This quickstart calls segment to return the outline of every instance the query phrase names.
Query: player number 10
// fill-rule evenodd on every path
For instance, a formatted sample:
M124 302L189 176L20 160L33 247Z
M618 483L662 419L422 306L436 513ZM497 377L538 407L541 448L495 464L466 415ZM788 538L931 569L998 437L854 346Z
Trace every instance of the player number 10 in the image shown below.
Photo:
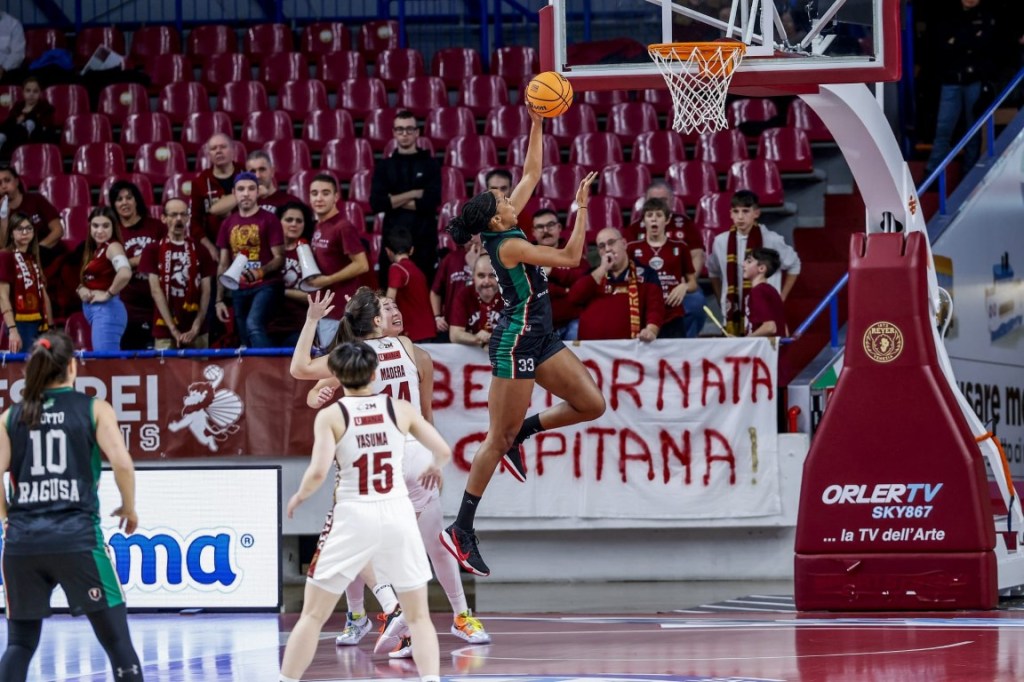
M31 476L42 476L47 473L54 474L61 474L65 472L67 464L67 453L66 434L62 431L47 431L45 435L46 447L46 461L44 467L43 456L43 435L41 431L31 429L29 436L32 443L32 464L30 470Z

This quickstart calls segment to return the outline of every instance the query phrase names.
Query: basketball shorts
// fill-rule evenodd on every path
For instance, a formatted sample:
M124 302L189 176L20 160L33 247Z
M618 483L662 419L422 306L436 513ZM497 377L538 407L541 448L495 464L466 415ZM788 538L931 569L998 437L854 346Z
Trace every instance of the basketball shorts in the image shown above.
M493 376L500 378L517 379L535 379L536 370L542 363L566 347L557 333L513 335L507 330L500 331L495 330L490 340L489 355Z
M4 552L2 565L8 620L36 620L51 616L50 598L54 589L58 584L65 593L72 614L77 616L118 606L126 602L108 548L100 547L91 551L30 555L14 555Z
M414 439L410 438L405 441L405 451L402 463L405 483L416 514L421 513L430 502L439 496L438 488L428 489L419 483L418 478L433 461L434 457L431 451Z
M334 594L341 594L367 564L372 564L380 583L390 583L397 592L411 591L424 585L431 579L432 574L411 502L407 497L371 502L340 501L334 508L329 527L324 529L317 551L309 568L308 579L312 584Z

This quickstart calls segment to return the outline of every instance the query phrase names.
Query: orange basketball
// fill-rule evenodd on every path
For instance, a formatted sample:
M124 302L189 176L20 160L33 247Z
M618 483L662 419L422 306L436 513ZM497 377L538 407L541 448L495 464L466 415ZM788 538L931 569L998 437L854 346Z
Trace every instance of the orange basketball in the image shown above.
M532 79L526 88L526 99L532 109L544 117L556 117L565 113L571 105L573 100L573 90L569 81L563 75L550 71L541 73Z

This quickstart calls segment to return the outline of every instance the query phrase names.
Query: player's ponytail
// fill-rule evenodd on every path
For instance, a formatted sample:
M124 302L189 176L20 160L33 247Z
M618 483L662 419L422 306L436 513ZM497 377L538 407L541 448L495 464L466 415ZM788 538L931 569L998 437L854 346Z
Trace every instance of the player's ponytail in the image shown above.
M381 317L381 310L377 292L367 287L360 287L346 305L344 315L340 323L334 343L335 347L342 343L346 343L361 340L373 336L378 330L378 323L376 319Z
M68 372L73 356L74 349L70 338L62 332L52 331L39 336L32 348L26 366L21 421L30 427L38 425L42 411L43 393L46 388L66 380Z
M497 212L497 200L494 194L488 190L468 200L464 205L460 215L451 219L446 229L456 243L462 245L470 241L473 236L486 230L491 220Z

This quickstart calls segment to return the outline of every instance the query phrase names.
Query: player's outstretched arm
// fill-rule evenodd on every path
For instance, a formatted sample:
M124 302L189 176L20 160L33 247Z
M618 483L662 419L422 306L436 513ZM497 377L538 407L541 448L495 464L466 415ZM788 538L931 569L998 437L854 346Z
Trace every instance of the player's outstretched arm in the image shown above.
M340 407L326 409L317 414L314 424L314 441L311 460L303 476L299 489L290 499L287 506L287 518L292 518L296 508L312 495L323 483L330 469L334 456L337 443L345 432L346 428Z
M304 380L317 380L330 377L325 355L315 359L311 358L312 347L316 337L318 322L333 310L334 293L329 290L321 290L308 296L308 306L306 319L295 346L290 365L290 372L293 378Z
M524 160L522 178L513 190L509 198L517 213L522 211L540 180L543 163L543 118L531 108L527 107L532 122L526 154Z
M501 262L507 267L513 267L521 262L544 267L577 267L581 260L585 244L588 220L588 206L591 187L598 177L597 172L591 172L581 182L576 195L578 210L573 231L564 247L557 248L533 244L524 239L505 239L500 246L499 255Z
M94 398L93 409L96 425L96 440L101 450L111 464L117 486L121 495L122 505L111 514L122 518L119 525L130 535L137 526L138 520L135 508L135 488L134 465L117 422L116 414L110 404L104 400Z

